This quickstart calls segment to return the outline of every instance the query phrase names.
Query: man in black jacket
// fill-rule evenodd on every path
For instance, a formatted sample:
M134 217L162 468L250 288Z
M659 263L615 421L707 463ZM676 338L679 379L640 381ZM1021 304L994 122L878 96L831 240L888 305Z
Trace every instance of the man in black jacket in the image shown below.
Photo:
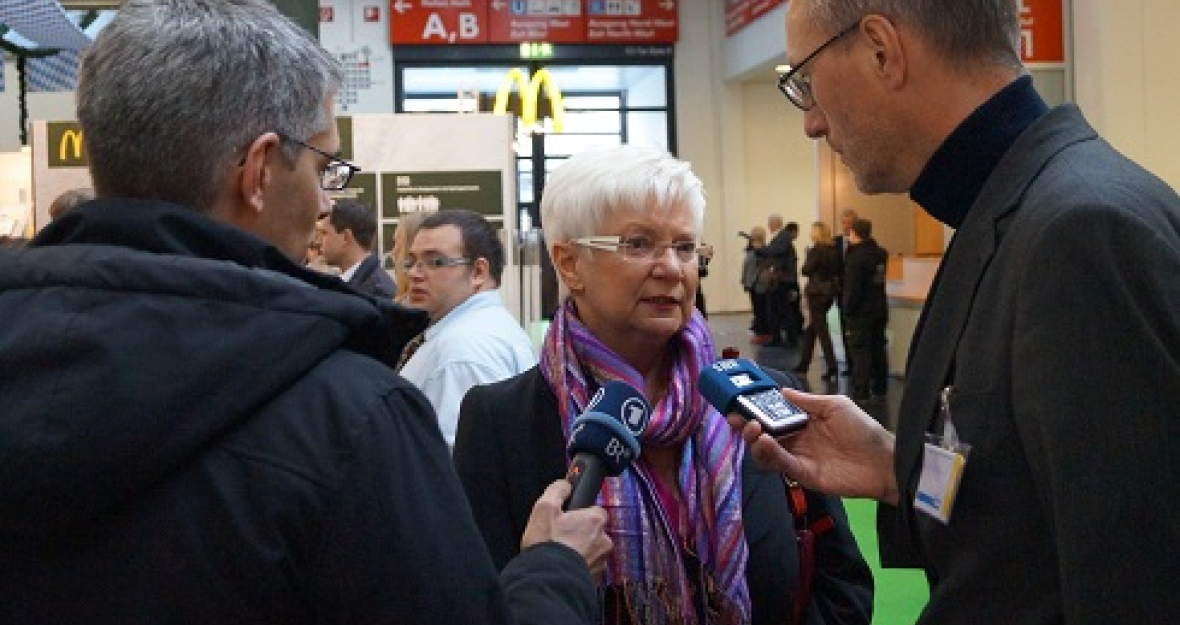
M886 393L888 370L885 347L885 331L888 319L885 279L887 252L871 237L872 223L864 218L852 221L849 237L849 245L844 264L844 289L842 295L843 309L847 325L849 357L852 364L852 398L858 401L868 401L874 396L882 396Z
M425 317L382 299L366 297L299 265L330 190L342 188L356 168L332 155L341 146L331 104L342 77L338 62L264 0L131 0L86 53L79 72L78 111L98 198L53 221L24 251L0 251L0 434L0 623L237 624L276 623L590 623L599 613L592 575L610 547L601 508L562 513L568 484L553 483L532 510L521 556L498 574L481 539L427 400L389 368L407 339L425 326Z
M323 234L321 249L324 261L341 269L340 278L362 293L389 298L395 297L397 288L389 274L383 269L377 256L372 252L377 226L377 218L375 210L361 201L350 199L342 199L335 202L329 215L322 220Z
M802 317L798 274L799 264L794 242L798 235L798 223L791 222L784 229L781 215L773 214L768 217L768 228L773 238L767 245L755 251L757 258L763 259L774 268L776 279L766 295L766 305L769 330L769 341L765 344L773 346L783 345L784 336L788 347L795 347L802 332Z

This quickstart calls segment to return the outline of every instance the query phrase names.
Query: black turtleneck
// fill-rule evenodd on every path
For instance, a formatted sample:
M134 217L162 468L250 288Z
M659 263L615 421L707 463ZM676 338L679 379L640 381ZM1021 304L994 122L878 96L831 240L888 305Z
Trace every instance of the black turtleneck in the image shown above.
M1024 130L1050 110L1033 87L1031 77L1026 75L1015 80L997 93L965 119L935 152L911 188L910 197L938 220L951 227L958 228L1000 160Z

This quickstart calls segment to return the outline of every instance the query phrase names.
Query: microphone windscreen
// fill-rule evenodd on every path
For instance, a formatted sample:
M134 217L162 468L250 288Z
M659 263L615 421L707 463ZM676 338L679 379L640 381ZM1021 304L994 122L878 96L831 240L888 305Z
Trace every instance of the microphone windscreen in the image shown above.
M703 397L723 415L732 411L734 401L740 395L769 390L775 390L780 387L754 363L744 358L719 360L702 369L698 377L698 388Z
M578 417L573 423L568 450L571 459L582 453L592 455L603 462L605 473L610 476L618 476L639 456L640 447L637 439L623 424L614 418L600 413L586 412Z
M640 436L650 420L651 409L649 404L640 392L632 386L624 382L611 380L605 383L594 395L585 410L584 414L596 413L611 417L623 424L635 438Z

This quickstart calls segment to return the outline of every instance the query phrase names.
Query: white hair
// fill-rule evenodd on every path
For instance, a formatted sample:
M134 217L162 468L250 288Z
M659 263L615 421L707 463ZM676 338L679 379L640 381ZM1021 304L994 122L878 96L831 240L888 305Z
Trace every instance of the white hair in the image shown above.
M545 186L541 204L541 218L544 237L551 252L554 244L598 234L607 216L619 210L639 212L651 209L665 213L686 205L692 212L695 233L698 238L702 231L706 201L702 183L692 171L689 163L677 159L665 151L649 147L622 145L605 148L594 148L578 153L552 172Z

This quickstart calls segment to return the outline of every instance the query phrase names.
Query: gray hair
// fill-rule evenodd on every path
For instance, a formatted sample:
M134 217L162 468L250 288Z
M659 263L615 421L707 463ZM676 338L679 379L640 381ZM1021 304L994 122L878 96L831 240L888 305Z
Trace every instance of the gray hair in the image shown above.
M956 67L964 69L979 62L1020 69L1020 21L1018 0L810 0L806 15L811 23L834 33L870 14L882 15L897 24L911 27Z
M323 103L338 90L343 76L340 64L307 33L265 0L128 0L84 55L79 71L77 96L78 112L94 185L99 195L168 200L203 212L211 209L216 195L250 143L264 132L281 132L300 141L327 130L334 121L325 113ZM283 155L293 168L299 147L283 142Z
M608 148L595 148L578 153L553 171L546 183L541 203L541 221L547 246L598 234L607 216L617 210L641 212L649 208L665 212L686 204L693 214L695 234L699 237L702 231L706 201L702 183L692 171L689 163L679 160L662 150L632 145L622 145Z

